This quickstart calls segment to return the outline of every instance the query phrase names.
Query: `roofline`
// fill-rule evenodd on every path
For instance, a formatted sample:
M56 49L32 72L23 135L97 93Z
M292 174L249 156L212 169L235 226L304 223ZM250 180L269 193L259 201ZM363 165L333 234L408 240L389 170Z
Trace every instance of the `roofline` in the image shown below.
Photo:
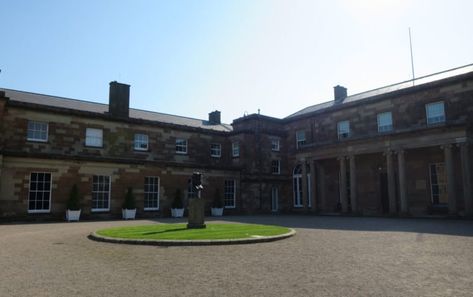
M132 118L114 117L107 113L99 113L90 111L53 106L19 101L9 100L8 104L9 106L18 107L36 110L41 109L39 110L54 112L58 112L66 114L78 115L88 117L93 117L98 118L109 121L122 122L137 124L144 124L152 126L170 127L182 130L191 131L198 131L204 133L219 135L225 135L233 131L229 130L223 131L219 130L207 129L199 127L195 127L178 124L159 121L154 121L145 119L137 118Z
M393 97L402 94L407 94L434 87L436 85L448 83L470 77L473 77L473 71L468 72L424 83L419 85L415 85L385 93L375 95L355 101L334 105L318 110L291 117L292 115L301 111L307 108L332 102L333 100L323 102L309 106L294 113L282 119L284 123L291 122L313 116L313 115L351 107L359 104L363 104L367 101L380 100L378 99ZM347 98L357 96L385 88L403 84L413 82L433 76L464 68L473 66L473 63L431 74L416 78L415 80L408 80L365 91L348 96Z
M65 100L71 100L79 102L109 106L109 104L105 103L87 100L83 100L79 99L60 96L46 94L33 92L14 89L0 87L0 93L2 89L3 90L18 92L30 94L35 95L50 97ZM163 115L173 116L187 119L203 121L207 121L205 119L193 118L193 117L177 115L173 114L154 111L137 108L130 108L130 110L140 111L158 114ZM222 123L222 125L228 125L230 126L231 124ZM69 110L75 110L82 111L84 110L75 109L71 109ZM48 106L50 105L38 104L36 105L41 105ZM12 101L17 101L13 99ZM68 108L63 108L66 109L70 109Z

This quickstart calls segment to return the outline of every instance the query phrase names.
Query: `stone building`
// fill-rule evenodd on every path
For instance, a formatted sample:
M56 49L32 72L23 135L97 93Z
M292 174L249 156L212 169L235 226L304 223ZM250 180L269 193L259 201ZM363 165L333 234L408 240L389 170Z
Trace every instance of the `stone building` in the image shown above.
M118 217L127 187L133 187L137 200L137 216L142 217L169 216L171 202L178 189L187 200L195 195L189 183L192 172L199 171L205 175L203 196L209 206L218 188L223 197L227 214L258 213L350 213L364 215L393 215L412 216L435 215L473 216L472 182L473 64L421 78L349 96L345 87L335 86L333 100L306 108L282 119L254 114L235 119L231 125L221 123L219 110L210 113L207 121L129 108L129 86L111 81L109 105L0 88L0 217L63 217L68 194L73 184L78 184L82 198L82 212L87 217Z

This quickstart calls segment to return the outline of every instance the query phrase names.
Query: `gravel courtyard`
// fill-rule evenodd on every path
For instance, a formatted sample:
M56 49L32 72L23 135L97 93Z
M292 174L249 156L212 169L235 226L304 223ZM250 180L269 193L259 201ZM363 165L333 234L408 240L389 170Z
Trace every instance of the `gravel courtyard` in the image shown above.
M91 241L86 237L91 231L112 226L143 224L154 222L146 220L66 223L6 224L0 225L0 296L231 296L473 296L473 221L444 220L295 216L251 216L247 217L224 217L224 221L229 221L284 225L296 229L297 233L294 237L276 242L247 245L190 247L163 247L123 245ZM157 222L176 222L171 219L162 219Z

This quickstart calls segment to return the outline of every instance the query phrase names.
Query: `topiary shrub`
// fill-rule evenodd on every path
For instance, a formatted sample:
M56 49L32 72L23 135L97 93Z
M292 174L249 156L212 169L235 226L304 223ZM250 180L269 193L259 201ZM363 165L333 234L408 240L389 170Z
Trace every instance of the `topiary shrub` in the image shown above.
M136 207L135 202L135 198L133 192L132 187L129 187L125 196L125 198L122 209L135 209Z
M171 205L171 208L178 209L182 209L183 207L183 203L182 199L181 190L179 189L177 189L175 193L175 195Z
M80 198L78 188L76 184L74 184L71 189L67 203L67 209L72 210L80 210Z
M215 208L223 208L223 200L221 194L220 196L220 191L217 187L214 194L214 198L212 203L212 207Z

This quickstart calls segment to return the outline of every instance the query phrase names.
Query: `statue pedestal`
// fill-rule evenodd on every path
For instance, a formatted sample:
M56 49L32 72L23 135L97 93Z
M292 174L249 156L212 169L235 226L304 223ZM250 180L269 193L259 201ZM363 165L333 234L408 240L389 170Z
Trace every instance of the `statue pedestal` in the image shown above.
M205 216L204 215L205 202L203 199L193 198L194 199L189 199L189 203L188 207L189 211L187 229L193 228L206 228L204 221Z

